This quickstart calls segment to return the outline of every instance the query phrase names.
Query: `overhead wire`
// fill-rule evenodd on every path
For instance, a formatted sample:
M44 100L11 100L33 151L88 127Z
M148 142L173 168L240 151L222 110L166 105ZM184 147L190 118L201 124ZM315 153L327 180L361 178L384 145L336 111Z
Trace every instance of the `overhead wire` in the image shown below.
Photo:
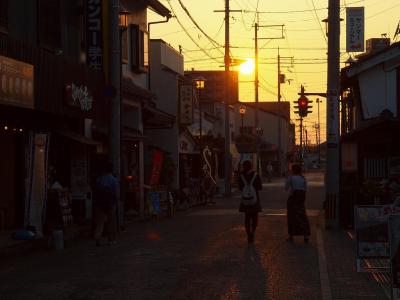
M197 22L192 16L186 7L182 2L183 1L179 0L178 1L181 7L186 14L193 23L200 31L214 46L217 45L221 47L224 47L220 43L212 38L201 28ZM221 52L222 54L222 51Z
M188 32L187 30L177 16L173 7L171 3L171 0L167 0L168 3L170 7L171 11L175 17L178 23L185 32L186 34L190 39L198 48L202 50L203 53L211 59L215 61L220 62L218 59L212 56L197 43L194 39Z

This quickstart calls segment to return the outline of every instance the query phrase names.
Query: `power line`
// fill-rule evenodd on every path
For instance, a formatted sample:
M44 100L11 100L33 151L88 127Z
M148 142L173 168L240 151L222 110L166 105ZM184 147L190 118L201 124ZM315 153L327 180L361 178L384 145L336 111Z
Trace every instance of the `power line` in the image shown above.
M184 5L181 0L178 0L179 3L182 8L187 15L193 23L204 35L214 46L217 45L220 47L223 47L223 45L216 41L212 38L200 27L196 21L192 16L188 10ZM222 51L221 52L222 54Z
M189 33L185 27L183 25L177 16L175 12L171 3L171 0L167 0L168 3L171 9L171 10L175 17L177 21L181 27L185 32L186 34L197 47L202 50L203 53L211 59L219 62L216 58L213 57L197 43Z

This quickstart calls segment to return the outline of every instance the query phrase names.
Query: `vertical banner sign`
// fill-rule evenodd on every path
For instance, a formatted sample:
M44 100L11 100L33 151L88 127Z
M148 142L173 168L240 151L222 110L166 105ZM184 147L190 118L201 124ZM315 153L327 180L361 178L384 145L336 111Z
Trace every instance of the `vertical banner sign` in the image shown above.
M185 125L189 125L193 123L193 86L188 84L184 85L180 85L180 124Z
M103 39L102 4L102 0L86 0L86 38L87 60L87 65L91 68L97 70L103 70Z
M328 90L327 93L327 114L328 118L327 127L327 146L328 148L333 147L337 147L338 142L339 132L338 128L339 122L338 117L339 119L339 100L338 91L336 90Z
M346 10L346 52L364 52L364 7L348 7Z
M152 186L158 185L159 183L161 173L163 164L163 154L162 152L158 150L154 150L153 154L152 167L149 181L149 185Z
M396 289L400 288L400 215L390 215L388 219L389 235L390 260L391 272L392 284L392 288L396 288Z
M32 133L30 137L30 154L28 158L29 164L28 168L27 187L28 187L26 197L26 225L34 227L38 236L42 234L43 219L45 207L47 191L47 159L49 139L49 135L45 133Z

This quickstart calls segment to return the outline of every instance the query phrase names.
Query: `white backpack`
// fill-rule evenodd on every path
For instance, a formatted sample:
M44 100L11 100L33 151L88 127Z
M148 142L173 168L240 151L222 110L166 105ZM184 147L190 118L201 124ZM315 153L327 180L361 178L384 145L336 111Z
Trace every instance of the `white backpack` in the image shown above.
M257 173L254 173L250 183L248 183L243 175L241 175L241 179L243 180L244 184L241 197L242 204L246 206L249 205L255 205L257 202L257 193L253 185L255 179L257 175Z

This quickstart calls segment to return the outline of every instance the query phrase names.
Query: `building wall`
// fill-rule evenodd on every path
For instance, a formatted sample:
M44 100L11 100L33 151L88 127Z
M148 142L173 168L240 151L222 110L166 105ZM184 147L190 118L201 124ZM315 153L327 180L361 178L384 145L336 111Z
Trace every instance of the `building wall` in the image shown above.
M180 75L183 75L183 56L174 49L161 40L155 40L150 42L150 86L151 90L156 96L155 102L158 108L174 116L178 119L179 89L178 82ZM167 129L153 129L146 132L151 138L152 144L159 147L165 151L169 152L175 164L175 176L173 184L175 189L179 187L179 124L175 121L174 127Z

